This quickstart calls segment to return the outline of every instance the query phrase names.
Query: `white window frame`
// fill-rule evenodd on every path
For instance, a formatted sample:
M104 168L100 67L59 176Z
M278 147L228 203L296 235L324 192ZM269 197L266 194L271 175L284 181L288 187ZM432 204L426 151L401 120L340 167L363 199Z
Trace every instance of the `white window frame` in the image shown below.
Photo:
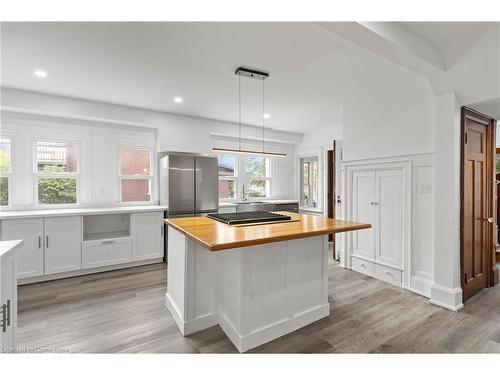
M303 156L299 158L299 162L300 188L299 187L300 195L300 207L307 209L318 209L319 205L320 183L320 159L318 155L311 156ZM309 162L309 179L308 184L310 197L316 195L316 206L310 205L303 205L304 184L303 173L303 162ZM316 188L315 195L312 183L312 163L316 161L317 165Z
M80 182L81 160L81 142L74 140L51 138L32 138L33 185L34 201L36 207L49 208L47 207L56 208L78 207L81 201ZM44 173L38 171L37 146L37 142L48 142L70 144L76 145L77 165L77 173L72 173L63 172L59 173ZM40 203L38 197L38 178L74 178L76 181L76 202L74 203L54 204Z
M273 186L273 178L275 166L275 162L274 158L262 155L229 154L223 154L226 155L231 155L235 157L235 176L225 176L223 177L219 176L219 180L230 180L235 181L235 198L219 198L219 202L232 202L245 199L242 195L242 186L245 186L245 191L247 194L250 181L266 180L266 196L262 197L245 197L249 201L253 201L272 198ZM267 176L263 177L254 177L246 173L246 156L258 156L266 158L267 162L266 169Z
M240 176L239 169L240 162L239 159L239 155L233 154L219 154L222 155L229 155L234 156L235 160L234 176L218 176L219 180L219 181L224 180L230 181L234 181L235 190L235 194L233 198L219 198L220 203L221 202L230 202L234 201L238 199L239 191L238 187L240 186L239 179L238 177Z
M246 157L252 157L253 155L241 155L242 161L242 170L243 182L245 186L245 193L249 193L249 184L253 181L266 181L266 195L262 197L254 197L246 196L247 200L252 200L267 199L271 198L272 192L272 187L273 163L273 159L270 157L262 155L255 155L257 157L264 157L266 160L266 177L256 177L252 176L246 172ZM242 199L246 199L243 196Z
M123 205L138 205L151 204L153 201L154 190L153 188L154 166L153 162L154 158L154 152L153 148L149 147L133 145L121 144L118 145L117 160L118 169L119 203ZM121 174L121 159L120 155L122 149L139 150L144 151L148 151L150 154L150 170L149 175L143 175ZM144 180L149 178L149 195L150 199L147 201L122 201L122 180Z
M5 139L10 141L10 170L7 172L0 172L0 177L6 177L8 182L8 200L7 205L0 206L1 210L2 209L10 208L12 205L12 194L13 190L12 183L14 179L12 178L13 174L14 166L14 156L13 158L14 151L13 153L14 147L14 140L12 136L10 135L4 135L2 134L0 138Z

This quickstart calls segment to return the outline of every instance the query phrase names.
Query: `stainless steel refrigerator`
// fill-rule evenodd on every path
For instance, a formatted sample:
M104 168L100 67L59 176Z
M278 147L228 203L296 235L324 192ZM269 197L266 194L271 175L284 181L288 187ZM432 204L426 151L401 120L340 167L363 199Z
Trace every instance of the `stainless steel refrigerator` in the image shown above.
M160 204L166 206L165 217L199 216L218 211L219 207L218 186L218 157L183 153L168 153L160 158L159 165L160 195ZM168 236L165 236L165 259L167 255Z

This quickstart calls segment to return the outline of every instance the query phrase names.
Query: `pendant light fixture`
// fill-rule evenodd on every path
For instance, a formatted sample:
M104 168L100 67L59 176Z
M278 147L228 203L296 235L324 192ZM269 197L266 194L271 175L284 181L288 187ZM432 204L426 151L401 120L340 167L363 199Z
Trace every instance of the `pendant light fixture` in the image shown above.
M235 74L238 75L238 101L239 123L238 145L238 149L213 147L213 151L221 153L226 153L269 156L278 157L283 157L288 156L284 153L270 152L265 151L265 86L264 81L269 77L269 73L240 67L236 69ZM243 77L261 80L262 82L262 151L244 150L241 146L241 131L242 127L241 112L241 78Z

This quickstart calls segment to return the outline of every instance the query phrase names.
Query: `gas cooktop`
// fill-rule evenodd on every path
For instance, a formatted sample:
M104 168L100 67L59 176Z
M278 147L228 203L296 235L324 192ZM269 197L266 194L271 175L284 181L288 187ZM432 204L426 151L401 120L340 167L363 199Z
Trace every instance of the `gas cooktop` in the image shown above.
M260 223L267 222L284 221L291 220L290 216L263 211L248 211L250 212L226 213L222 213L208 214L207 217L221 222L226 224L233 225L241 224Z

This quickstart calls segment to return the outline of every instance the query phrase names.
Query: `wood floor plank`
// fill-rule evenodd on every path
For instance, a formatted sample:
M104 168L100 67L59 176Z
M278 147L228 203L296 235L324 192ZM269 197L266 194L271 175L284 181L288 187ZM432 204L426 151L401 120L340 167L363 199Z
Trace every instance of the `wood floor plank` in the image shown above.
M182 336L165 306L167 271L164 263L145 266L22 286L18 290L19 305L18 342L20 347L57 348L77 353L237 353L236 349L218 325L186 337ZM329 300L331 307L330 316L254 349L249 353L482 353L500 353L500 287L488 289L469 299L461 312L451 312L430 304L428 299L372 278L339 267L336 262L329 264Z

